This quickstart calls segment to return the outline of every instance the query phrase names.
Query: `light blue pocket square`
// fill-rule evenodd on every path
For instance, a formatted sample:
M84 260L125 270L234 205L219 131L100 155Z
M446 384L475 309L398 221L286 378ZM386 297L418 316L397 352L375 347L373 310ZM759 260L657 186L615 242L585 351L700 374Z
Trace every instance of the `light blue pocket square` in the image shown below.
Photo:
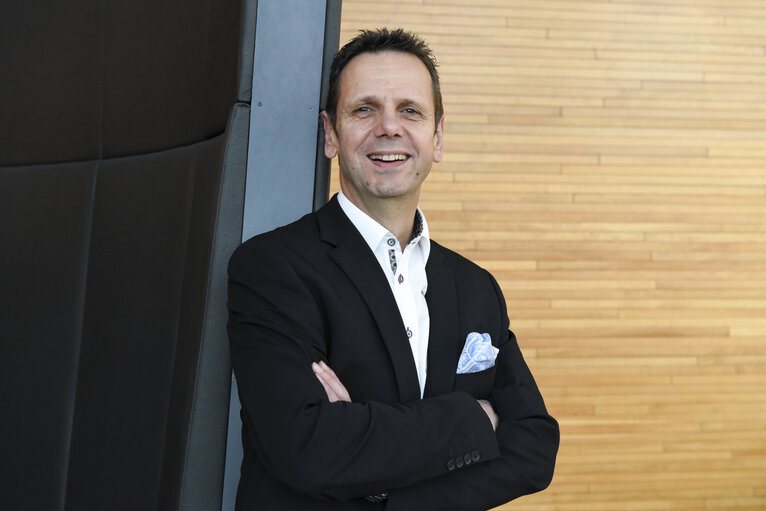
M494 366L495 360L499 350L491 344L491 339L489 333L470 332L467 337L464 348L459 359L456 374L461 374L472 373L482 371Z

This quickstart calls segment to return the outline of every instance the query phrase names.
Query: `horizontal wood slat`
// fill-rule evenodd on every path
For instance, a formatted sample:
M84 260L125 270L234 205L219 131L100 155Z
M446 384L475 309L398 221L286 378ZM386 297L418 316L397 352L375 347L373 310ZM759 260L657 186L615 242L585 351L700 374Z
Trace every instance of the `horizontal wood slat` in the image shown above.
M424 36L439 57L446 116L447 156L433 169L420 198L434 238L494 272L506 296L513 328L553 415L561 421L562 441L556 475L550 489L498 508L523 511L710 510L766 510L766 4L761 0L385 0L343 0L341 44L363 28L403 26ZM337 167L333 168L332 192L337 190Z

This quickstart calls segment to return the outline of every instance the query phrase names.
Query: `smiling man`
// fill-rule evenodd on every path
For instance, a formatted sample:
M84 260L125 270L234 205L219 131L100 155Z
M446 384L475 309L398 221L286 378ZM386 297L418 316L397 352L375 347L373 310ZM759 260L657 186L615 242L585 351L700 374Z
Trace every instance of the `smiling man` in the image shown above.
M491 274L429 239L427 222L417 203L423 181L444 153L444 118L436 65L430 50L421 39L403 30L364 31L339 51L332 64L327 111L321 113L325 129L325 155L339 158L341 192L325 206L294 223L248 240L233 254L229 268L229 336L242 407L244 456L237 500L237 511L252 510L484 510L547 487L552 477L559 436L556 421L550 417L510 330L504 297Z
M422 182L429 174L432 163L440 161L444 150L443 115L437 115L430 77L421 60L413 54L394 51L382 51L374 53L363 53L350 60L341 74L335 115L331 118L327 111L322 113L326 136L325 154L331 159L337 155L339 160L341 189L347 198L367 215L392 231L404 247L409 240Z

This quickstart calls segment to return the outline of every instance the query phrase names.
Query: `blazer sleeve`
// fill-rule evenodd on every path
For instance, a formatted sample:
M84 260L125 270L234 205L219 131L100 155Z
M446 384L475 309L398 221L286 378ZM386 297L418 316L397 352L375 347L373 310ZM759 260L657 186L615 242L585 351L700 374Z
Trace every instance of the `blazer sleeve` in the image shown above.
M559 441L558 423L548 414L543 399L519 349L515 336L508 328L509 324L504 297L494 278L487 273L498 299L501 313L500 351L496 360L495 382L489 399L499 417L496 433L502 456L486 463L471 465L426 482L390 492L387 511L418 510L450 511L487 510L524 495L540 491L549 485L552 478Z
M311 362L326 359L330 334L316 289L302 273L310 269L284 255L285 251L273 241L242 245L231 258L229 266L229 331L232 361L242 405L246 436L243 440L254 450L272 474L297 492L321 498L348 500L406 487L448 474L446 462L451 452L480 451L484 461L500 457L498 442L487 417L474 398L462 391L404 404L329 402L323 388L311 370Z

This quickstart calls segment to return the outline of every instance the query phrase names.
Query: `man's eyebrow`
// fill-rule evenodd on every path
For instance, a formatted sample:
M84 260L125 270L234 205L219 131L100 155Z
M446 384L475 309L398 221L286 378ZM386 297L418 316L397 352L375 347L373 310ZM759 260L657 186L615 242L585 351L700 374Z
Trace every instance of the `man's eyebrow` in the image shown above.
M379 101L376 96L370 95L364 95L366 96L361 96L352 100L350 103L354 104L369 103L375 104L380 102ZM407 104L416 105L422 105L423 101L416 99L407 97L403 97L395 100L397 105L403 105Z
M418 100L412 99L404 99L398 103L401 105L410 105L415 106L421 109L425 108L426 104L423 102Z
M354 99L350 103L354 104L378 103L375 97L371 95L365 95L367 96L362 96Z

